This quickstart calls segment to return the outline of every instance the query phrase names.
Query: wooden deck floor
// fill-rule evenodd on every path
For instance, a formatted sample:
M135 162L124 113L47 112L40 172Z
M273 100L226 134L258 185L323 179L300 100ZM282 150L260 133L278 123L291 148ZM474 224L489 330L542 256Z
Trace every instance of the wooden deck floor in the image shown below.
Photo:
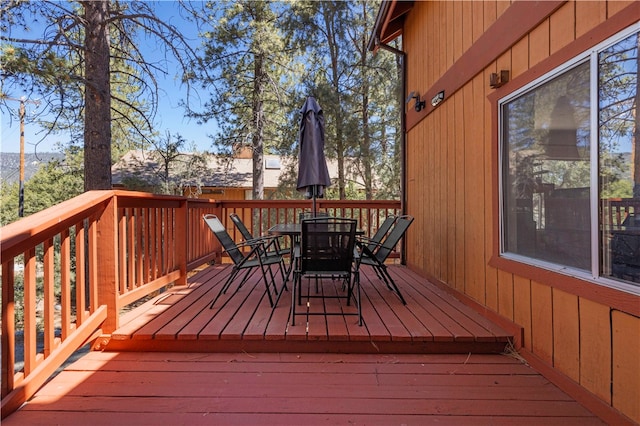
M3 425L159 425L208 425L212 424L239 425L405 424L410 425L588 425L604 423L519 359L501 353L511 336L451 296L401 266L390 268L408 303L405 307L369 269L362 272L364 326L357 326L357 316L312 316L294 327L289 324L290 292L285 292L273 312L265 298L263 286L254 275L235 296L224 296L212 311L208 307L231 268L216 266L203 270L191 278L189 288L175 288L125 315L121 326L103 352L90 352L58 374L18 411L3 420ZM338 305L324 304L319 309L348 309Z
M234 296L232 291L220 298L213 309L208 308L231 269L226 266L212 266L190 278L188 288L176 288L158 297L123 317L121 328L114 333L106 350L125 351L258 352L424 353L502 353L512 336L447 293L402 266L390 266L390 271L407 301L405 306L376 276L371 267L361 268L363 325L358 327L357 316L319 316L297 317L295 326L291 326L290 315L291 291L285 291L275 309L271 309L258 273L254 273ZM355 306L344 306L344 300L330 299L313 299L309 310L317 312L355 312ZM325 280L320 287L321 291L333 293L341 291L339 281ZM306 284L315 293L315 283L306 280ZM235 290L238 284L232 284L231 290Z
M204 425L329 425L342 424L393 425L594 425L603 423L536 372L519 361L504 355L472 354L447 355L433 354L337 354L213 353L91 352L67 368L47 384L22 408L2 421L3 426L24 425Z

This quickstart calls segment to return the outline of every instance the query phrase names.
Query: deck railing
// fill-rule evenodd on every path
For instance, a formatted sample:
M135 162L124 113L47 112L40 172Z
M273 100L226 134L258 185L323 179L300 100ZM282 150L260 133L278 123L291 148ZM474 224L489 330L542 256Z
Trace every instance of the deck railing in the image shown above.
M108 341L110 334L119 327L120 312L126 306L170 285L185 285L188 272L208 262L222 260L220 246L202 220L203 214L212 213L218 215L235 239L241 240L228 217L231 212L238 213L256 236L262 234L274 223L297 221L298 213L311 208L311 201L217 201L122 191L91 191L6 226L0 229L2 273L2 417L6 417L25 401L79 348L90 343L96 350ZM387 215L400 213L400 203L396 201L355 201L317 200L317 209L337 216L357 218L365 233L372 233Z
M617 227L621 226L627 217L636 215L640 210L640 203L638 198L610 198L601 200L602 217L605 218L603 225L605 230L615 229Z

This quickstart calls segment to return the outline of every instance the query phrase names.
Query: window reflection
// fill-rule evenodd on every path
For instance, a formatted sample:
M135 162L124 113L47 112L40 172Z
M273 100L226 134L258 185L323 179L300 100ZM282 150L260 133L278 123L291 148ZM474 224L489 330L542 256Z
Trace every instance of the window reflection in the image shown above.
M590 269L590 214L589 197L590 191L589 158L590 136L589 120L590 92L588 63L584 63L504 106L506 128L504 133L507 144L504 175L509 191L505 192L504 215L506 219L505 246L507 251L563 265L584 269Z
M637 110L640 97L638 86L640 34L636 33L590 56L583 62L558 74L501 105L503 158L502 183L502 248L504 253L511 253L586 271L595 275L640 284L640 117ZM591 135L592 105L597 105L597 135ZM591 188L592 166L595 162L598 173L598 188ZM592 235L592 216L597 217L598 235ZM597 61L597 75L592 75L591 65ZM592 81L597 82L597 93L591 93ZM592 254L592 242L598 242L598 251ZM598 149L590 152L592 138ZM597 196L599 209L590 201Z
M600 219L602 254L600 260L601 275L633 282L640 283L640 159L637 154L640 142L638 108L638 33L601 52L598 57L599 80L599 141Z

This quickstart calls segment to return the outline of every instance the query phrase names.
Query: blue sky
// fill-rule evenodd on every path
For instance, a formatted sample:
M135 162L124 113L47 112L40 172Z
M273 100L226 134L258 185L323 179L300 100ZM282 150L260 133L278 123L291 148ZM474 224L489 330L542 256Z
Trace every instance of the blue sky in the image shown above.
M158 113L155 119L156 129L163 137L167 130L173 135L180 134L185 138L189 147L193 141L198 150L211 150L211 140L208 136L217 132L217 126L211 122L204 125L199 125L194 121L184 116L184 110L178 105L185 96L185 89L176 82L174 75L170 74L165 76L157 76L161 91L158 108ZM62 134L52 135L43 140L44 130L32 122L34 114L42 111L42 107L39 108L31 103L26 103L25 152L30 153L34 152L38 143L37 152L48 152L56 150L57 143L67 143L69 136ZM19 152L20 146L20 125L18 117L19 102L8 102L12 106L13 118L3 110L0 123L1 131L0 152ZM156 4L156 13L166 22L170 22L180 28L186 36L195 38L198 34L192 23L185 23L175 9L175 1L163 1ZM156 55L159 59L161 52L155 48L155 41L140 41L145 44L144 49L151 59ZM14 92L7 94L14 98L20 98L25 94ZM198 46L201 41L195 41L194 47ZM168 65L168 70L176 69Z

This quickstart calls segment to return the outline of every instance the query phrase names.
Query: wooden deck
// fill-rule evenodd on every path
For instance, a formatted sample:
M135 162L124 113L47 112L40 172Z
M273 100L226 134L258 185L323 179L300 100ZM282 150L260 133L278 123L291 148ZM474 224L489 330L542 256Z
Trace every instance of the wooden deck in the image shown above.
M393 266L391 271L409 304L403 306L370 269L362 272L364 325L359 327L355 316L311 316L294 327L288 325L290 292L285 292L273 312L266 299L263 285L254 275L236 295L223 297L211 311L208 307L231 268L218 266L208 268L191 277L189 287L174 288L128 313L103 352L90 352L58 374L18 411L3 420L3 425L110 425L117 424L156 425L161 424L290 425L352 424L463 425L588 425L604 423L515 356L501 355L511 336L449 295L401 266ZM321 304L317 309L354 309L336 304ZM329 281L322 291L337 291Z
M48 383L22 408L2 421L3 426L22 425L179 425L319 425L323 424L490 425L595 425L604 423L519 360L502 355L474 354L445 355L435 354L364 354L186 353L92 352L70 366Z
M271 309L259 273L254 273L239 291L233 295L238 283L233 284L229 293L220 298L213 309L208 308L232 268L226 266L212 266L190 278L188 288L175 288L140 307L123 317L121 328L115 332L105 349L119 351L260 352L419 353L502 353L512 336L447 293L402 266L390 266L390 271L408 303L404 306L368 266L361 269L363 325L358 327L357 316L319 316L297 317L295 326L290 325L291 291L284 291L275 309ZM346 306L339 299L312 299L310 310L317 312L355 312L355 306ZM339 281L324 280L319 291L333 293L341 291ZM305 281L306 291L316 292L314 282Z

